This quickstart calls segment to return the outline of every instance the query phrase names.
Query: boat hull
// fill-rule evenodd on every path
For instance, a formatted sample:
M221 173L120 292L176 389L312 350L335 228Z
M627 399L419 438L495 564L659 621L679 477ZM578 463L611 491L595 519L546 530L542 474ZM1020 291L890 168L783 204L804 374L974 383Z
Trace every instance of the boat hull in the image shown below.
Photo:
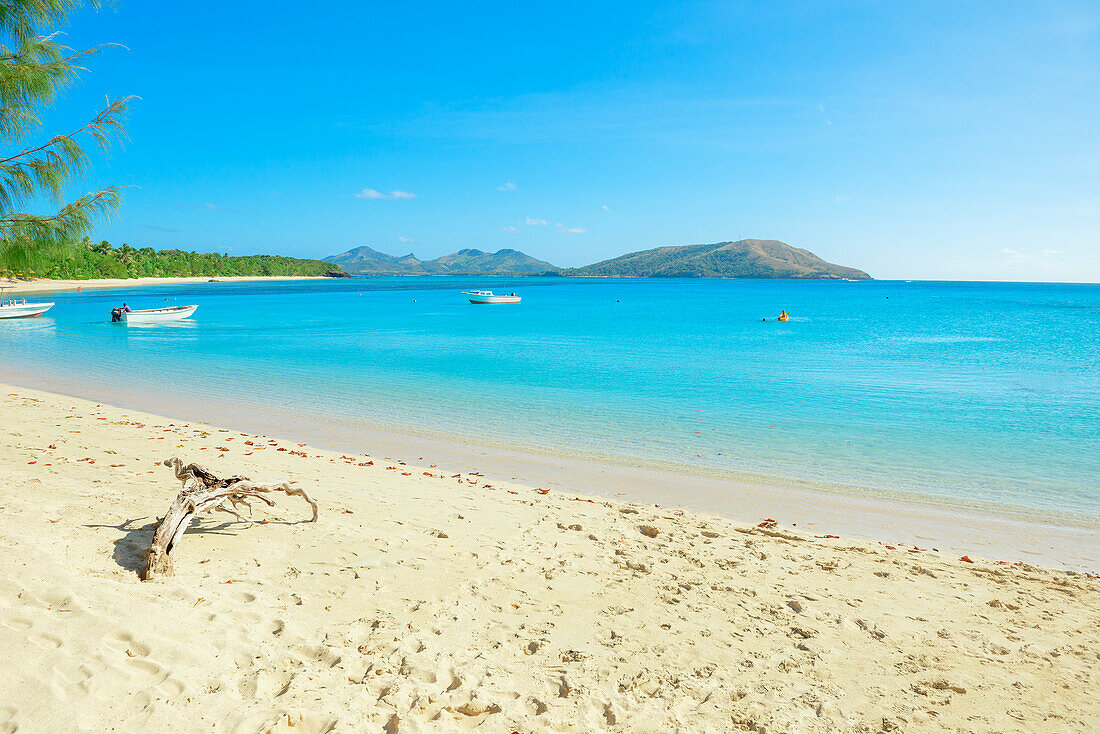
M180 320L190 317L198 307L197 305L183 306L159 309L135 310L121 313L121 321L128 324L139 323L154 323Z
M469 302L476 305L487 305L521 303L521 297L517 296L507 296L503 295L483 296L467 295Z
M52 303L33 303L13 305L6 305L0 306L0 319L28 318L42 315L56 304Z

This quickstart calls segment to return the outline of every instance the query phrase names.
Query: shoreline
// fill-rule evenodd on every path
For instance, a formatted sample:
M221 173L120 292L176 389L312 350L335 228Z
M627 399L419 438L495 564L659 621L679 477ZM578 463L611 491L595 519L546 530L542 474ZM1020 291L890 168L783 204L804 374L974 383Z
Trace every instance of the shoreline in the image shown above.
M1100 681L1093 631L1100 623L1100 579L1085 574L839 537L822 528L736 522L703 513L547 489L421 464L322 450L305 444L20 388L2 388L0 442L7 460L0 467L0 652L9 662L0 682L0 729L15 731L293 731L314 734L346 728L397 731L632 731L969 732L1090 731L1100 723L1093 692ZM318 522L299 498L275 494L275 507L255 504L248 522L218 512L200 516L172 551L176 574L144 583L137 578L156 524L181 487L160 461L171 456L202 463L219 476L241 473L263 483L292 481L320 502Z
M460 440L380 430L342 429L331 421L320 423L242 406L229 401L189 401L181 405L164 401L164 396L124 394L106 386L86 385L83 390L67 390L61 385L49 385L50 391L0 382L0 390L31 390L53 396L100 402L126 410L139 410L166 420L204 421L234 430L271 436L288 441L301 441L324 450L381 455L412 464L431 462L454 472L478 472L497 480L609 499L680 508L750 524L771 517L786 525L872 542L913 544L959 555L969 554L1093 573L1100 572L1100 527L1061 520L1014 516L1008 512L894 496L870 495L719 478L710 476L464 442Z
M150 285L170 285L212 282L277 281L282 280L316 280L328 278L325 276L193 276L189 277L144 277L124 279L120 278L80 280L49 279L17 280L0 279L0 287L12 287L11 296L18 296L22 294L58 292L81 290L98 290L114 288L140 287Z

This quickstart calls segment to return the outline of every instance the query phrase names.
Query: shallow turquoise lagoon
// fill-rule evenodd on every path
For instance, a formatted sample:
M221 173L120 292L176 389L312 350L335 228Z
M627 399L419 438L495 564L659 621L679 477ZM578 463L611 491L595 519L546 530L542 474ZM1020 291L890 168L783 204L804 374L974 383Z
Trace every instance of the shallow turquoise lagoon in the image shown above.
M51 295L57 306L45 318L0 322L0 380L97 397L97 385L184 402L236 401L250 414L267 412L293 422L330 423L346 436L383 429L718 476L881 495L899 495L1100 524L1100 286L1051 284L538 279L495 280L397 278L166 286ZM123 301L136 308L197 302L197 315L186 322L148 327L110 325L108 311ZM458 292L469 286L519 292L524 302L515 306L469 306ZM791 312L791 322L774 321L781 308Z

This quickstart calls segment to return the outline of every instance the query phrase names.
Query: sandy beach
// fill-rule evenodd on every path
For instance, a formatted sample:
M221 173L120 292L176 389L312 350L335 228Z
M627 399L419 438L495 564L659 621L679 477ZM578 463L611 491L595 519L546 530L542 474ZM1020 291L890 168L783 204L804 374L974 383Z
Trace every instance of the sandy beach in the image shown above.
M1086 732L1100 728L1100 660L1094 632L1100 627L1100 580L1082 573L835 537L822 531L738 522L696 512L532 487L435 466L430 457L404 464L378 456L351 455L21 388L4 387L0 405L0 507L0 654L0 732L87 731L353 732L490 731ZM218 512L197 521L175 550L176 575L143 583L138 576L152 531L181 486L160 461L173 455L203 464L222 476L240 472L264 483L288 479L317 497L322 511L316 524L301 498L279 496L276 508L254 507L254 524Z
M25 294L80 290L95 290L115 288L127 288L154 285L164 285L212 282L234 282L276 280L317 280L325 276L243 276L221 277L200 276L198 277L154 277L75 280L45 279L20 280L16 279L0 279L0 287L13 289L11 293L13 297Z

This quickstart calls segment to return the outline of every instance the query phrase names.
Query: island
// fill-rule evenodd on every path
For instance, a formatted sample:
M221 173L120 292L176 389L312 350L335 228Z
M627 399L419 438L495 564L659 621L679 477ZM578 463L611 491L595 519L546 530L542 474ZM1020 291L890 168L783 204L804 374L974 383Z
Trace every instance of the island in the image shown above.
M350 274L363 276L424 275L448 275L452 276L471 275L499 275L516 276L556 274L562 270L549 263L532 257L514 249L502 249L494 253L490 253L475 249L465 249L431 260L420 260L412 254L393 256L378 251L368 246L361 246L341 254L325 257L324 261L338 266Z
M747 239L717 243L659 247L631 253L578 268L561 268L513 249L503 249L493 253L468 248L433 260L420 260L412 254L393 256L364 246L324 258L325 262L337 265L349 274L361 276L427 275L503 276L557 275L568 277L643 277L866 280L872 277L860 269L830 263L811 252L776 240Z

